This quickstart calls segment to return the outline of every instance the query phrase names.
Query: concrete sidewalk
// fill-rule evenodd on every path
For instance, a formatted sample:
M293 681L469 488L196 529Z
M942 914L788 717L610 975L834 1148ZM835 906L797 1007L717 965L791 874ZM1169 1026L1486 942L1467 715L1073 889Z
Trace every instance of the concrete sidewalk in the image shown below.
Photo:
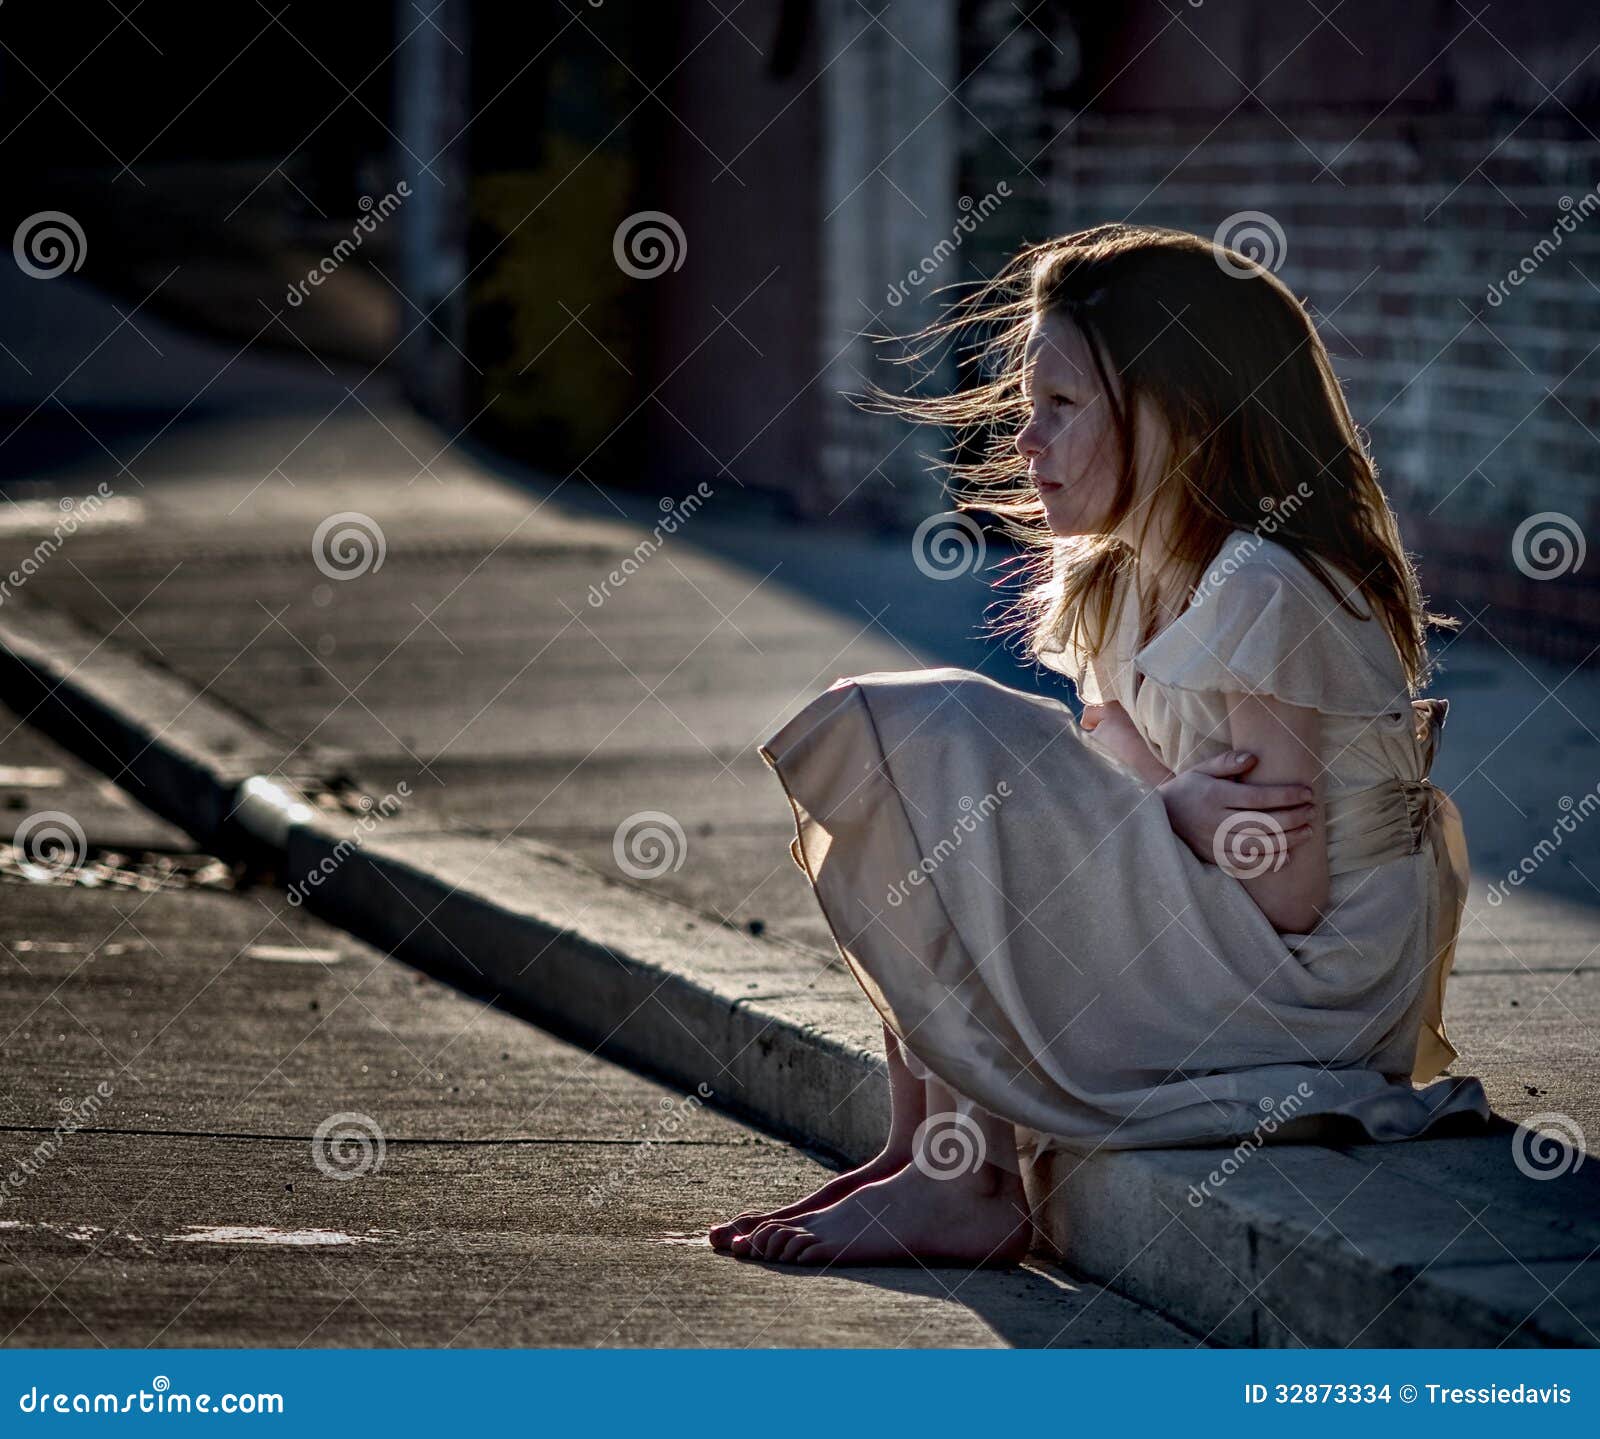
M1009 1275L920 1272L875 1280L839 1272L799 1286L777 1269L735 1262L687 1240L707 1212L821 1183L817 1159L739 1124L711 1104L609 1062L401 964L190 850L186 837L133 805L33 730L0 741L0 788L48 800L81 820L87 843L77 868L45 883L1 875L0 980L7 1081L0 1099L0 1342L10 1346L857 1346L861 1347L1191 1345L1194 1338L1128 1301L1040 1265Z
M311 905L361 936L476 988L509 994L546 1024L688 1087L710 1080L746 1116L853 1156L878 1142L885 1114L875 1017L837 964L808 890L787 855L788 813L753 746L837 673L963 663L1027 688L1034 680L974 638L986 592L977 578L937 583L918 573L906 540L788 531L743 502L731 482L675 536L634 556L662 509L573 481L511 484L379 395L294 373L294 384L324 393L275 413L226 399L226 377L177 424L120 415L120 430L50 476L0 556L9 569L38 544L49 505L105 479L132 504L74 534L0 611L5 699L215 849L248 847L291 877L337 857ZM1265 1149L1198 1211L1184 1197L1221 1156L1213 1152L1102 1156L1065 1173L1048 1217L1070 1261L1221 1343L1594 1343L1600 1328L1600 1206L1592 1164L1541 1182L1522 1177L1506 1134L1391 1147ZM1447 651L1453 711L1436 775L1462 802L1478 869L1448 1014L1464 1060L1508 1120L1558 1114L1576 1136L1600 1126L1591 1063L1599 1007L1593 844L1575 838L1497 906L1485 887L1526 855L1600 772L1588 724L1600 683L1530 665L1471 630ZM336 512L363 516L372 550L339 578L312 553L312 533ZM682 831L669 868L650 880L626 857L629 828L663 814ZM274 772L300 782L312 807L299 817L235 806L241 781ZM359 794L385 812L403 782L410 801L369 837ZM93 427L94 391L68 402Z

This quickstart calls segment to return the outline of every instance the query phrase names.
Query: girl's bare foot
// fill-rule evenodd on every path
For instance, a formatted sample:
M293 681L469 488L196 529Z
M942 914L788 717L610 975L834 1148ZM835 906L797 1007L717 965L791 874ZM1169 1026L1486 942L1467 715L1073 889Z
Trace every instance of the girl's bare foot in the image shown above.
M734 1238L748 1235L766 1222L793 1219L830 1206L863 1186L892 1176L910 1161L909 1146L890 1146L858 1168L835 1176L804 1198L772 1211L748 1211L710 1229L709 1238L712 1248L730 1252Z
M1034 1234L1020 1176L993 1165L950 1177L936 1177L910 1162L891 1177L862 1186L827 1208L788 1220L770 1219L748 1235L737 1235L729 1245L736 1256L807 1265L885 1265L918 1262L971 1266L1015 1264L1027 1255Z
M867 1184L891 1177L912 1159L918 1129L927 1115L925 1083L913 1075L906 1063L899 1038L886 1022L882 1029L889 1072L891 1123L884 1150L863 1165L833 1178L806 1197L772 1211L748 1211L710 1229L709 1238L712 1248L730 1253L735 1238L748 1235L765 1222L795 1218L831 1206Z

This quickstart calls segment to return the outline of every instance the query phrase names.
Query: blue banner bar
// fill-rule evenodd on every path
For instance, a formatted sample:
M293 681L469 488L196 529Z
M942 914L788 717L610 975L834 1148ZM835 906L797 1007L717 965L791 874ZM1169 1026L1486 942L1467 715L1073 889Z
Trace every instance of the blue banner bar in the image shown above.
M1419 1420L1459 1435L1597 1431L1600 1360L1595 1351L692 1351L459 1351L15 1350L0 1353L0 1432L48 1433L58 1428L179 1432L236 1427L338 1436L432 1434L503 1423L518 1433L579 1429L584 1435L656 1433L673 1422L700 1435L810 1436L846 1421L850 1433L873 1421L968 1436L1007 1426L1133 1425L1142 1434L1154 1423L1226 1426L1226 1433L1304 1434L1416 1435Z

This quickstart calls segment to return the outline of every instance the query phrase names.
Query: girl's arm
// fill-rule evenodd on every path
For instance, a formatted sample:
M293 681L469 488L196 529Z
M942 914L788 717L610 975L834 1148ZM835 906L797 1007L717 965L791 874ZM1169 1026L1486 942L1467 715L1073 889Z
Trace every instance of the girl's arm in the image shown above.
M1080 722L1083 729L1107 750L1138 773L1150 784L1159 785L1172 778L1172 773L1153 752L1121 705L1114 700L1098 705L1086 705Z
M1080 723L1093 739L1159 789L1172 830L1204 864L1226 864L1279 932L1305 932L1315 927L1328 892L1326 844L1321 820L1316 712L1257 697L1230 695L1230 727L1236 748L1174 776L1153 752L1118 702L1086 706Z
M1249 872L1262 867L1263 852L1273 854L1263 873L1237 876L1265 915L1279 932L1303 933L1315 928L1328 901L1330 883L1322 799L1323 768L1318 759L1320 716L1315 709L1290 705L1264 695L1230 694L1228 727L1232 744L1259 757L1251 776L1251 785L1307 786L1311 794L1310 805L1292 811L1264 812L1255 834L1265 834L1272 847L1268 852L1250 844L1248 823L1233 832L1240 843L1231 857L1233 867Z

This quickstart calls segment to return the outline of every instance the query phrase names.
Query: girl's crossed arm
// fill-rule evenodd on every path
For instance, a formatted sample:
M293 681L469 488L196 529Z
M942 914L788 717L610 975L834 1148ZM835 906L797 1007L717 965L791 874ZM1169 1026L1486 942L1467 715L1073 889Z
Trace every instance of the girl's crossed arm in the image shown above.
M1081 725L1092 738L1160 791L1172 829L1204 863L1216 864L1225 857L1239 870L1256 869L1264 852L1271 861L1264 873L1239 880L1279 932L1305 932L1316 926L1328 892L1326 844L1320 820L1319 771L1316 764L1317 712L1262 696L1229 695L1230 742L1237 748L1175 775L1150 748L1124 709L1116 700L1084 707ZM1248 783L1239 777L1252 771Z

